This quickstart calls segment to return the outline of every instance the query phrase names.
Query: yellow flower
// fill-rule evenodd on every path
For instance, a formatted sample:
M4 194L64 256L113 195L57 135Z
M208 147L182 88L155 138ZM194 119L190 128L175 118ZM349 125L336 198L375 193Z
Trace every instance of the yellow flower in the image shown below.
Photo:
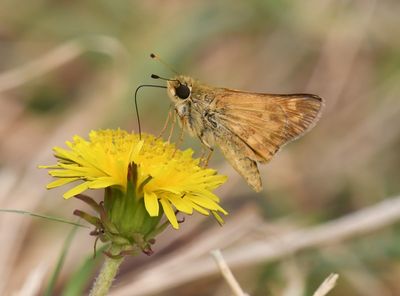
M88 141L76 135L71 142L66 142L69 149L54 147L54 154L58 161L55 166L40 166L49 170L49 174L58 179L47 185L48 189L74 182L80 183L62 196L67 199L77 195L88 189L110 188L126 193L129 187L128 168L132 162L135 166L135 197L144 199L144 206L149 216L156 217L164 213L171 224L176 229L180 228L174 210L191 215L195 211L205 215L213 214L219 222L223 222L218 213L228 214L219 204L219 199L212 191L226 181L226 177L217 174L215 170L199 167L199 160L192 157L193 151L189 149L184 151L177 150L174 145L168 143L151 135L143 134L140 139L139 135L126 132L125 130L102 130L90 132Z

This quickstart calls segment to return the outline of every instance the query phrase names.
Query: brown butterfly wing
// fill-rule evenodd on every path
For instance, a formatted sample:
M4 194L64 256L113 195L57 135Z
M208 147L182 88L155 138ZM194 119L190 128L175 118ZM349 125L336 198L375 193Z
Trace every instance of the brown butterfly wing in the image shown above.
M297 138L314 126L318 119L323 105L322 99L317 96L309 94L294 94L286 95L264 94L258 94L222 89L216 92L214 110L221 126L221 131L216 133L216 141L226 157L234 167L257 192L261 189L261 181L253 180L254 184L250 184L249 180L259 176L256 162L268 162L283 145Z
M268 162L281 146L297 138L314 126L319 117L322 106L322 99L317 96L308 94L273 95L271 94L256 94L230 90L226 90L217 97L215 104L215 110L218 114L219 122L250 147L254 154L247 155L257 161Z
M256 192L262 191L262 185L260 175L258 170L257 163L254 159L253 155L254 153L250 147L234 133L224 126L220 125L220 127L214 130L214 138L216 143L221 150L225 157L232 166L246 181Z

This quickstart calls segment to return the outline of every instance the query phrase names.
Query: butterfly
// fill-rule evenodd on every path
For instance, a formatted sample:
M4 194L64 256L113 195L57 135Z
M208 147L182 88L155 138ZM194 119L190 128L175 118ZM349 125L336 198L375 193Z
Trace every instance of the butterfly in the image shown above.
M248 92L226 88L216 87L204 84L188 76L181 75L168 79L153 74L152 78L166 80L167 84L166 88L182 128L192 136L199 138L203 145L212 151L214 147L218 147L227 160L238 173L244 178L251 188L257 192L262 191L262 182L257 164L269 162L282 146L298 138L313 127L320 117L323 105L323 101L319 96L311 94L275 94Z

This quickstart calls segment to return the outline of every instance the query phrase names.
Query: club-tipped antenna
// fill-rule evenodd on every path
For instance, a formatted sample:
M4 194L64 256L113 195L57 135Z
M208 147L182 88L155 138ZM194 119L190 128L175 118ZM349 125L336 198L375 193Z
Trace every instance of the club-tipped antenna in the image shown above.
M161 63L172 72L177 75L179 75L179 73L173 69L174 68L159 57L159 56L153 53L151 53L150 56L152 59L156 59L157 60Z
M144 87L165 88L164 89L168 88L166 86L158 85L147 84L143 84L141 85L140 85L136 88L134 96L135 106L135 110L136 112L138 125L139 135L140 141L141 139L141 126L140 122L138 106L137 101L137 94L139 90L140 89Z
M154 79L160 79L168 81L169 79L164 78L159 76L160 75L152 74L151 73L151 78Z
M180 81L176 79L168 79L155 74L151 74L151 78L154 79L159 79L167 81L178 81L176 82L180 83Z

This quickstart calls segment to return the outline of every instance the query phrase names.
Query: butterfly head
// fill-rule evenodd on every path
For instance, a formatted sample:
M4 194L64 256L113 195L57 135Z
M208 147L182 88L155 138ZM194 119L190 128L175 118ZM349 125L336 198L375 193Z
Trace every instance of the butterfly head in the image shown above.
M187 100L190 99L192 93L193 79L189 77L181 75L167 81L167 88L168 94L173 101L174 102L182 102Z
M150 75L154 79L161 79L167 81L167 92L172 101L176 104L185 102L191 98L193 85L194 84L194 80L190 77L182 75L177 76L171 79L167 79L154 74Z

